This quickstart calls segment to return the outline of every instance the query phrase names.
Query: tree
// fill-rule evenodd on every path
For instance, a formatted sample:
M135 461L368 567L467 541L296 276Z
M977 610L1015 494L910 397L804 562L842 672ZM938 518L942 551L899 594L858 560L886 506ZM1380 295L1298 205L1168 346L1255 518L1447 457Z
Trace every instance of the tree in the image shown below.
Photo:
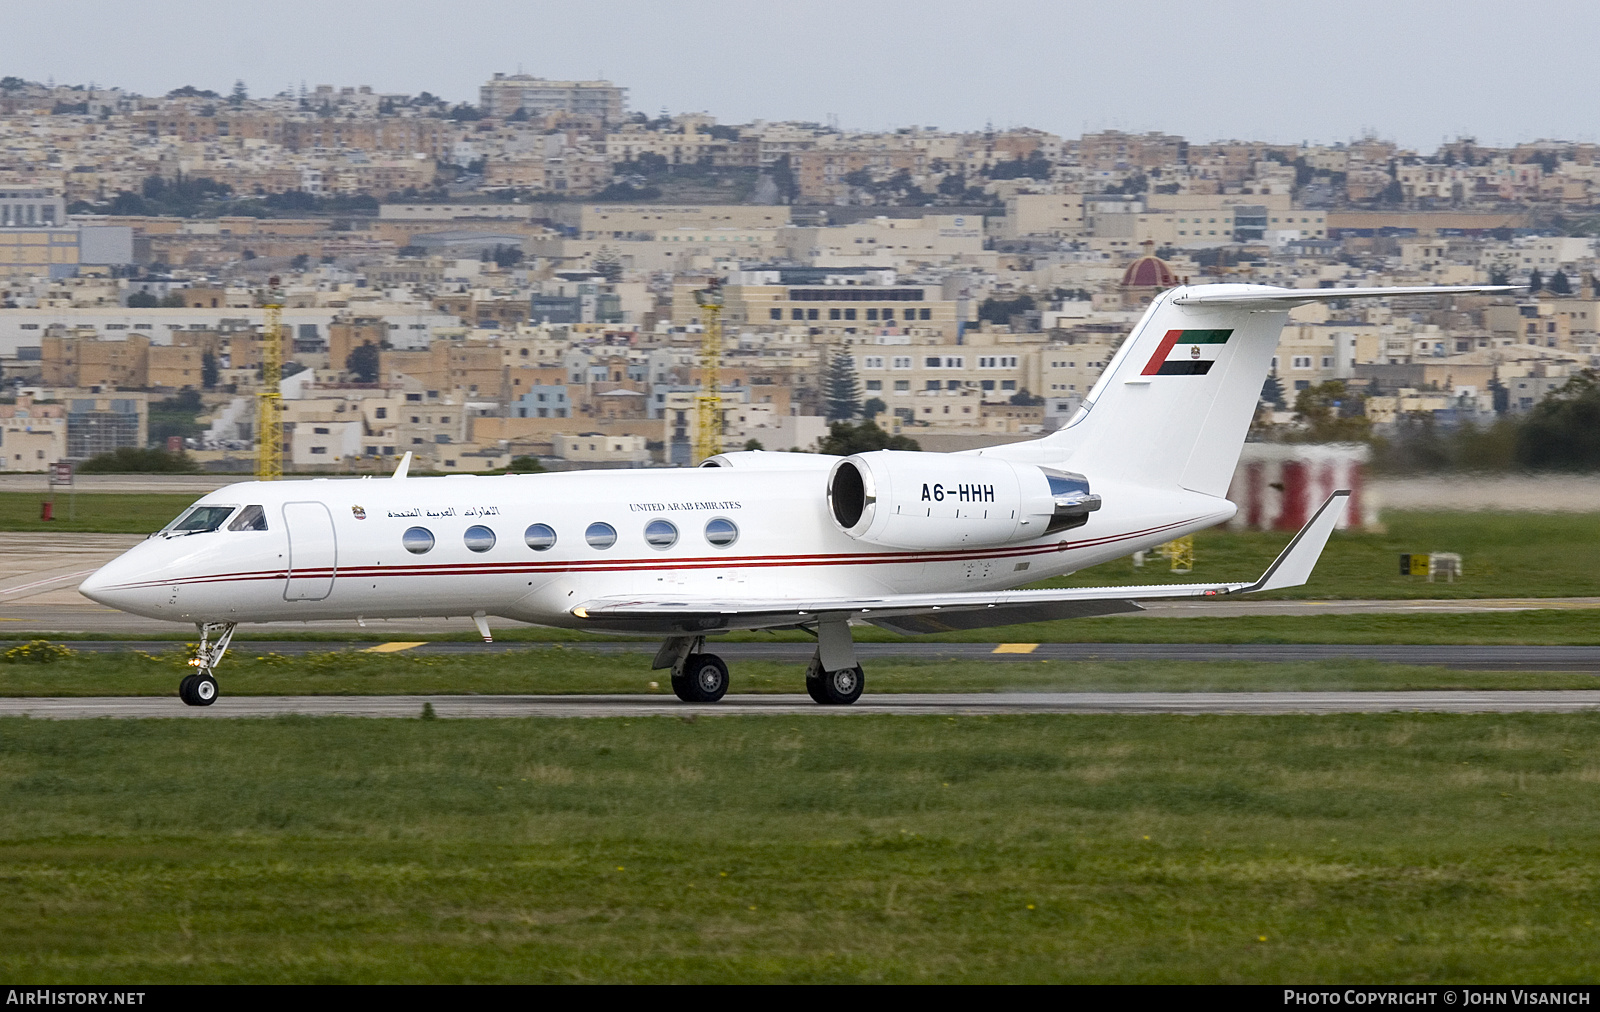
M1547 287L1551 293L1558 295L1570 295L1572 291L1570 281L1562 270L1558 267L1549 280Z
M1031 296L1024 294L1015 299L1007 300L992 298L985 299L980 305L978 312L979 319L998 325L1008 325L1013 315L1025 313L1035 309L1035 302Z
M361 383L377 383L380 371L380 349L370 342L364 342L359 346L353 349L347 357L345 368Z
M1044 403L1044 397L1032 394L1024 387L1012 395L1009 400L1009 403L1015 406L1037 406Z
M827 404L826 417L831 421L847 421L861 414L859 385L854 366L853 356L843 353L836 353L830 357L825 383Z
M220 377L220 372L216 358L210 351L203 353L201 370L202 376L202 386L208 389L213 388L217 385Z
M771 171L772 179L778 190L783 203L792 204L798 197L799 191L798 184L789 155L784 154L774 162Z
M1528 286L1530 293L1536 293L1542 290L1544 286L1544 279L1542 274L1536 267L1530 274Z
M521 262L524 258L523 250L515 246L503 245L497 245L492 254L493 261L501 268L510 268Z
M751 438L744 443L743 450L748 451L759 451L764 449L763 444L758 439Z
M173 291L159 301L159 308L185 308L186 303L184 297L181 292Z
M865 421L853 426L848 422L837 422L832 424L828 435L818 442L818 453L843 456L883 449L908 450L915 451L920 450L920 445L914 440L902 435L891 435L870 421Z
M537 473L544 472L545 468L536 457L524 455L512 458L506 469L507 473Z
M1585 470L1600 467L1600 373L1586 369L1573 376L1566 384L1537 403L1524 421L1517 435L1515 453L1517 462L1526 468L1548 470Z
M878 415L887 411L887 405L882 399L874 397L867 400L862 407L862 414L865 419L869 421L873 420Z
M245 83L242 79L237 79L231 92L229 100L231 106L235 108L241 107L248 98L248 95Z
M1271 373L1265 380L1260 397L1261 401L1272 405L1279 410L1283 410L1286 405L1282 384L1276 373Z
M112 452L93 456L78 467L78 473L194 473L199 471L198 464L184 452L170 453L163 449L149 449L130 447L122 447Z
M1505 286L1510 284L1509 276L1505 269L1500 267L1492 267L1490 270L1489 284L1496 286Z
M618 250L608 245L601 247L594 255L591 262L593 270L605 277L608 282L614 283L620 281L623 271L623 266Z
M291 258L290 265L293 270L304 270L309 265L310 259L309 254L301 253Z
M161 300L152 293L145 291L137 291L129 294L125 304L130 308L157 308Z
M1360 395L1348 391L1343 381L1332 380L1303 389L1298 393L1295 404L1295 417L1304 427L1299 442L1350 442L1367 441L1370 437L1371 422L1364 414L1364 400Z

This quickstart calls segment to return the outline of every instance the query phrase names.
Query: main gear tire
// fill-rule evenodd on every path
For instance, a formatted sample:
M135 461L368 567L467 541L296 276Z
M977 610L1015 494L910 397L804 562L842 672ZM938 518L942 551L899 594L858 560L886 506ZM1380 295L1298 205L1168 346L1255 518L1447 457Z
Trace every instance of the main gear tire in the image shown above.
M823 698L816 700L823 705L851 705L859 699L864 689L864 670L858 665L854 667L825 673L817 680L818 692ZM811 692L812 680L808 678L808 692ZM815 693L812 698L817 699Z

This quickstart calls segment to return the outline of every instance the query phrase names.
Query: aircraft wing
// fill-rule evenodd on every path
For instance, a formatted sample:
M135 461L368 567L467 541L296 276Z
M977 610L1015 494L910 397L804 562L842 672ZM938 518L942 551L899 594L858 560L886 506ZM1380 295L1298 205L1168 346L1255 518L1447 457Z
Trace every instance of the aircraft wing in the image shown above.
M1227 596L1286 588L1305 583L1348 502L1350 490L1335 491L1258 580L1252 583L1198 583L1115 587L902 594L800 598L704 598L691 596L615 597L590 600L571 609L574 616L597 627L682 633L800 626L816 621L819 616L841 614L900 632L928 633L1140 611L1139 600Z

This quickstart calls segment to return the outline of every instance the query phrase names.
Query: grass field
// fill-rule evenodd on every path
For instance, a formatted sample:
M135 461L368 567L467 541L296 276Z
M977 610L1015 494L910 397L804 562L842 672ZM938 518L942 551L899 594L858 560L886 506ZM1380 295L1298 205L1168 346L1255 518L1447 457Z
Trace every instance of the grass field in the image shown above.
M1260 597L1351 599L1600 596L1600 514L1385 511L1383 533L1335 532L1310 581L1305 586ZM1126 559L1104 564L1043 585L1087 586L1222 580L1254 581L1289 540L1291 533L1235 532L1214 529L1195 535L1196 568L1191 575L1172 574L1163 560L1154 559L1138 570ZM1398 557L1400 553L1456 552L1463 556L1464 578L1454 583L1427 582L1426 578L1399 576Z
M1390 716L1344 717L857 717L500 721L309 719L217 721L0 721L0 975L11 981L749 981L1586 982L1600 973L1600 718L1594 715Z
M41 520L41 503L52 496L44 489L45 479L41 476L39 493L0 492L0 531L47 531L64 533L81 532L147 534L163 527L199 498L201 494L82 493L70 494L63 488L54 494L56 520L46 521Z
M1440 668L1351 660L1332 660L1286 664L1261 662L900 660L867 663L867 684L870 692L1021 691L1169 691L1479 689L1600 689L1600 678L1586 673L1453 671ZM253 654L243 644L229 654L218 674L225 695L295 695L648 693L671 695L665 672L650 670L651 654L605 655L559 646L483 655L417 655L329 653L290 656ZM174 695L179 678L188 671L180 651L162 653L81 654L50 664L0 664L0 697ZM742 661L732 665L734 692L795 693L803 690L803 665Z

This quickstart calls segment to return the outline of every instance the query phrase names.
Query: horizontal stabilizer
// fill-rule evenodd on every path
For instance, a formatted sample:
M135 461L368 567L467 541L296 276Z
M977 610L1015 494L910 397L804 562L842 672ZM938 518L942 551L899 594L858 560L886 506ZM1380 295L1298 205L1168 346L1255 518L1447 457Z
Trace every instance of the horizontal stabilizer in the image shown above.
M1249 286L1249 290L1241 291L1242 286L1218 285L1187 288L1173 299L1174 304L1188 306L1255 306L1263 308L1286 308L1321 301L1334 301L1352 298L1375 298L1432 295L1497 294L1517 290L1517 286L1423 286L1401 287L1305 289L1263 289L1258 286Z
M1242 592L1254 593L1298 586L1306 583L1332 532L1343 517L1351 495L1351 490L1336 490L1329 497L1256 583L1244 588Z

